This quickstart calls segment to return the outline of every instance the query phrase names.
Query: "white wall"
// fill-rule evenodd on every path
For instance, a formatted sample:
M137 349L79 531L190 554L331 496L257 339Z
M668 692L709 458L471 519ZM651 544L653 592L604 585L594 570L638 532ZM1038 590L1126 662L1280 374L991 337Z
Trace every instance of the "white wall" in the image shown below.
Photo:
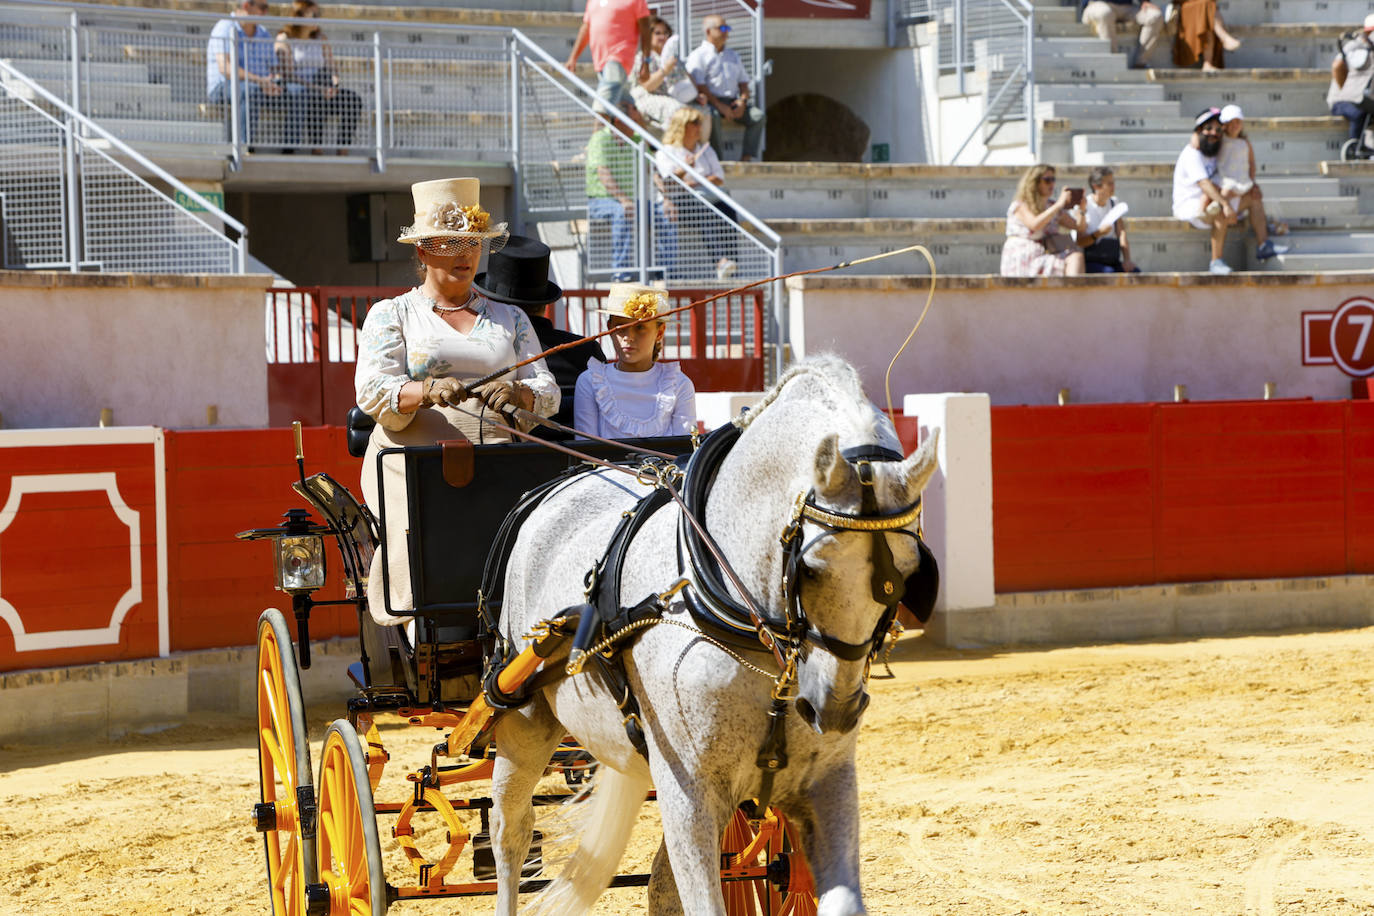
M266 276L224 276L73 274L31 271L0 271L0 326L3 330L3 357L0 361L0 416L6 429L97 426L101 408L111 407L115 426L206 427L208 405L217 406L219 426L260 428L268 423L264 322Z
M1172 401L1174 384L1185 384L1191 400L1260 398L1266 382L1275 382L1277 397L1349 398L1351 380L1333 366L1304 366L1301 361L1301 312L1334 309L1354 295L1374 295L1374 273L1291 275L1258 273L1219 278L1196 274L1028 280L962 276L942 277L925 323L893 370L892 391L987 391L993 405L1054 404L1059 389L1068 387L1073 403ZM828 351L838 353L857 365L872 396L881 397L884 370L924 306L928 281L921 277L845 276L834 274L788 280L790 337L794 357Z

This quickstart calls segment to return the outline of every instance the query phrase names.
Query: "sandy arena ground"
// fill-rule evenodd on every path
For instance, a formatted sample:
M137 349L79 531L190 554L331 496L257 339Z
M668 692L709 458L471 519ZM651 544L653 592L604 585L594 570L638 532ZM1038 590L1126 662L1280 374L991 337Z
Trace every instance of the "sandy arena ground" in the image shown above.
M876 680L860 743L864 887L873 914L1374 914L1374 708L1374 629L1355 631L993 653L941 650L908 636L894 652L895 680ZM267 912L261 842L246 817L258 791L252 731L241 723L206 722L109 746L48 748L4 747L0 759L0 914L58 916L171 913L229 916ZM437 733L400 729L383 790L401 769L422 764ZM392 913L463 914L489 912L490 900L399 904ZM642 890L621 890L604 897L599 913L644 913ZM640 862L656 843L653 808L647 808L634 857ZM388 852L388 877L405 876L400 858ZM320 730L336 709L317 709L311 715Z

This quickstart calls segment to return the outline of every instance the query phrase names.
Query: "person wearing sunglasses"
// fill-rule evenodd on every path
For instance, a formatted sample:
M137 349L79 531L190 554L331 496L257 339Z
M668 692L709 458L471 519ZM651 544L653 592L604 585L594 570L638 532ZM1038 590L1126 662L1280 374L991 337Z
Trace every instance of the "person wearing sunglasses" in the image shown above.
M355 387L357 406L374 420L361 483L366 503L377 513L383 500L378 487L377 461L381 450L466 437L476 444L510 441L511 434L488 424L488 419L528 431L530 424L495 413L508 405L548 417L557 411L561 399L558 384L542 358L476 387L474 381L541 354L540 339L523 309L484 297L474 285L482 253L502 248L509 236L506 223L494 223L481 205L478 178L449 178L412 184L415 212L411 225L403 228L397 241L414 246L422 284L392 299L380 300L371 307L358 336ZM408 524L404 462L388 457L382 461L391 608L412 608L406 535ZM369 598L372 617L385 625L404 621L385 612L379 552L375 553Z
M1027 169L1020 179L1006 218L1006 235L1001 258L1000 272L1002 276L1017 277L1052 276L1078 276L1085 272L1084 254L1062 229L1077 229L1078 221L1067 212L1073 207L1073 192L1066 187L1056 195L1057 176L1053 165L1038 164Z
M721 156L720 129L724 121L744 126L741 161L750 161L759 155L762 143L765 117L764 112L750 103L749 77L737 52L725 47L732 30L721 14L712 14L703 18L704 41L688 55L685 68L698 89L698 101L709 109L712 121L709 141L717 156Z
M268 15L269 7L265 0L244 0L233 11L230 18L218 21L211 31L207 46L207 98L210 103L225 107L226 139L232 140L231 113L237 112L238 142L250 145L250 153L259 142L258 117L263 108L280 108L286 111L283 138L288 149L298 144L304 106L303 87L286 85L277 71L277 59L272 35L253 18ZM237 84L237 100L233 98L235 80Z

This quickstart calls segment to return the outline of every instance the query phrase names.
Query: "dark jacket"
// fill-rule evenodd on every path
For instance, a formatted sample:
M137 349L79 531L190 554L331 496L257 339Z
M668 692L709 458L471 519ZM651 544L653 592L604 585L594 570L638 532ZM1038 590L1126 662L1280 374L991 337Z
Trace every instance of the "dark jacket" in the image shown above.
M560 387L561 399L560 408L553 418L557 422L570 427L573 422L573 403L576 381L592 359L604 362L605 357L598 342L588 341L579 345L545 357L546 364ZM549 318L532 315L531 322L543 350L581 339L579 335L557 329ZM543 438L554 439L565 439L570 437L539 426L533 433Z

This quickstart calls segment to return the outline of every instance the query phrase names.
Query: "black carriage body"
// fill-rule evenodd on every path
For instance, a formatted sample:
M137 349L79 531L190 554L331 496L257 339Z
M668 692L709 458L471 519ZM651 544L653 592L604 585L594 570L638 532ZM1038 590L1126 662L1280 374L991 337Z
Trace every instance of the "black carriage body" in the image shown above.
M450 485L444 478L442 446L418 446L383 450L378 457L404 452L409 516L408 545L414 608L392 609L386 591L387 611L400 616L415 615L443 622L445 628L470 628L472 639L477 636L479 596L488 550L505 518L527 492L571 469L592 465L536 442L473 446L474 468L471 482L461 488ZM692 448L689 436L627 440L624 445L639 446L670 454L688 454ZM588 440L574 442L578 451L613 462L624 460L628 454L624 448ZM382 588L382 583L372 582L370 588ZM389 549L383 536L382 551Z

